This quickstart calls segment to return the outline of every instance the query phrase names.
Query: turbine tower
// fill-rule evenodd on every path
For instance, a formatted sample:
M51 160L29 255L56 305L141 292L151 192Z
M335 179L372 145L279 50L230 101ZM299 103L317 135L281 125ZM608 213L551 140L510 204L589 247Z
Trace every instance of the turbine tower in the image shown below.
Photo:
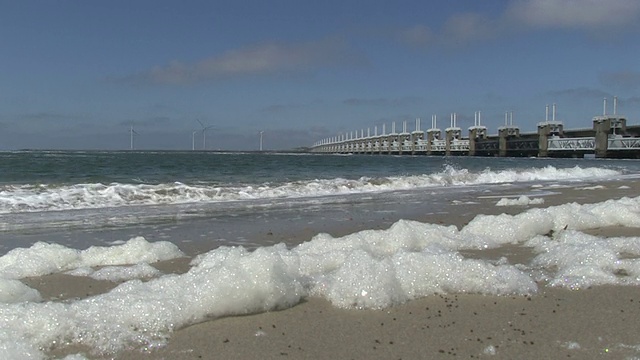
M206 150L206 130L207 130L213 127L214 126L206 126L198 119L196 119L199 124L200 124L202 128L200 131L202 132L203 136L203 150ZM193 147L195 147L195 141L193 138ZM194 133L195 135L195 132Z
M198 130L194 130L192 133L192 151L195 151L195 138L196 134L200 131Z
M264 131L260 131L259 133L260 137L259 149L262 153L263 149L263 135Z
M134 130L133 123L130 128L130 150L134 150L135 149L134 144L134 137L140 135Z

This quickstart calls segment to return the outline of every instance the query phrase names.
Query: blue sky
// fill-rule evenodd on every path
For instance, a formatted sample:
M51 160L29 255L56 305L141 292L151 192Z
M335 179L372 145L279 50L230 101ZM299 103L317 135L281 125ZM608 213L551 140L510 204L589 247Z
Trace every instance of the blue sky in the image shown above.
M626 115L630 124L640 124L640 0L582 0L332 1L281 0L271 1L118 1L8 1L0 0L0 149L129 149L131 125L136 130L136 149L192 149L193 133L202 129L198 121L209 127L205 141L208 149L257 150L262 130L264 149L287 149L311 145L319 139L357 130L407 122L411 131L416 117L421 118L423 130L430 126L432 113L438 115L440 129L448 126L450 114L456 111L460 128L473 125L475 111L482 111L482 121L492 135L504 121L504 111L512 111L514 122L524 132L536 130L536 124L545 118L545 106L557 103L557 119L564 122L566 128L591 127L591 117L602 114L603 97L608 97L610 113L613 95L618 97L618 113ZM195 147L202 149L202 133L197 133Z

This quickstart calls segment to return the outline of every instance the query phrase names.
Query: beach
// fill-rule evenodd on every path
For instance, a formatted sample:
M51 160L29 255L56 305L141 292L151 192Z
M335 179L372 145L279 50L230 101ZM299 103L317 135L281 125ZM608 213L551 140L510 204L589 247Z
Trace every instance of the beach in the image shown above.
M0 248L0 360L257 360L586 359L640 360L640 0L290 1L50 1L2 1L0 20Z
M346 309L334 306L327 299L310 296L288 308L238 316L222 316L177 329L165 345L143 349L138 348L105 355L86 353L85 347L65 346L47 352L54 357L82 353L90 358L147 359L306 359L330 358L341 359L389 359L474 358L518 359L565 358L591 359L608 358L616 359L633 358L640 355L640 339L636 320L640 315L640 288L636 286L590 286L574 290L550 286L538 280L538 292L528 295L483 295L471 293L435 294L411 300L382 309ZM570 203L587 204L640 195L640 185L637 180L622 180L554 187L552 196L544 196L544 204L519 206L494 206L502 198L516 198L523 190L510 188L460 205L452 200L450 210L442 213L426 213L418 207L408 213L398 212L400 217L432 224L453 225L461 229L477 215L519 214L533 207L543 208ZM63 274L56 274L22 280L39 291L44 298L84 298L111 290L118 282L84 279ZM310 240L319 226L336 237L370 228L366 216L361 212L352 214L352 220L336 222L330 219L320 223L278 227L276 223L269 229L257 229L256 237L278 237L290 245ZM527 263L534 255L529 247L506 244L494 249L460 251L465 257L488 260L505 257L511 264ZM600 237L639 237L640 229L635 227L606 226L583 230L588 234ZM191 256L152 264L164 273L185 273L189 268ZM393 214L385 214L390 225L397 220ZM207 251L203 244L192 252Z
M224 318L195 325L176 332L167 347L141 356L138 352L123 354L122 359L148 358L153 359L316 359L323 358L346 359L411 359L452 358L547 359L573 358L584 359L614 358L620 359L638 355L637 317L640 313L640 290L635 287L597 287L580 291L545 289L539 294L529 297L493 297L478 295L447 295L431 296L384 310L340 310L319 299L310 299L288 310L240 317Z

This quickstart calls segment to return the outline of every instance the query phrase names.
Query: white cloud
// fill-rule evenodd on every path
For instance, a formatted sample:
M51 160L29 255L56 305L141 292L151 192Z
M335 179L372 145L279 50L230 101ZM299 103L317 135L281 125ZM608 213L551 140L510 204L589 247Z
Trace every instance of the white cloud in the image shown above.
M586 32L591 35L602 36L614 32L639 30L640 22L640 0L511 0L501 12L492 14L476 12L460 13L450 15L439 29L420 24L396 31L396 39L407 45L423 48L436 45L456 46L495 39L515 31L556 30L574 30Z
M462 14L456 14L448 19L443 28L444 41L448 43L467 43L479 40L486 40L492 38L495 34L497 30L497 24L487 16L476 13L464 13Z
M517 21L536 28L565 28L583 30L596 30L606 28L621 28L632 24L640 19L640 1L636 0L516 0L511 3L505 13L506 17L513 21Z
M495 36L498 30L496 22L490 18L482 14L476 13L463 13L455 14L447 19L440 31L434 31L426 25L417 24L411 27L402 29L396 32L396 38L403 43L416 48L423 48L434 45L454 46L467 44L480 40L486 40Z
M349 65L363 65L367 61L359 54L353 51L343 39L334 38L324 40L297 44L288 44L273 42L260 44L253 46L231 50L219 55L213 56L192 64L188 64L177 61L172 62L166 66L159 66L145 72L118 79L121 81L140 84L186 84L252 75L260 75L305 72L327 67Z
M427 26L421 25L417 25L398 31L397 38L402 42L414 47L423 47L429 45L434 39L434 35L432 31Z

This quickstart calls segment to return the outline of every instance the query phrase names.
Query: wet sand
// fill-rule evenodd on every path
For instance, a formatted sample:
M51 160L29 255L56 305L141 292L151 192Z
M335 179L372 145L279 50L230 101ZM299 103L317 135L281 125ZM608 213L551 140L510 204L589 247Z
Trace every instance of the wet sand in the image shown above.
M455 294L430 296L384 310L348 310L335 308L324 299L309 298L289 309L245 316L220 318L176 330L166 347L146 352L137 349L106 357L125 359L412 359L479 358L510 359L558 359L562 358L597 359L605 357L615 359L640 355L640 334L637 320L640 316L640 287L596 287L574 291L546 287L540 283L540 292L530 297L488 296L469 294ZM451 224L461 227L478 214L518 213L532 207L546 207L570 202L587 203L640 195L640 184L636 181L615 181L593 189L588 183L571 188L539 189L559 194L544 196L544 205L496 207L495 203L503 196L516 196L522 191L506 189L499 197L477 197L473 202L451 203L451 211L444 213L428 213L414 212L409 218L425 222ZM46 299L82 298L107 291L118 284L58 274L23 280L29 285L39 290ZM530 250L516 246L506 246L500 249L480 253L466 252L464 256L490 258L507 256L512 263L524 263L533 256ZM337 236L371 227L365 213L354 212L349 220L337 226L335 222L326 221L326 231ZM278 237L289 243L307 241L313 234L313 230L299 231L298 238L294 238L295 229L283 227L281 233L276 226L268 236ZM610 227L586 231L597 236L640 236L640 228ZM188 271L188 257L154 265L166 273ZM51 353L55 357L84 349L59 349ZM389 222L393 223L395 217L388 215ZM313 226L323 226L320 221Z
M288 310L241 317L230 317L195 325L176 332L166 348L142 356L137 352L122 354L123 359L321 359L445 359L460 358L545 359L574 358L578 359L619 358L638 354L640 342L637 320L640 315L640 289L633 287L602 287L578 291L547 289L532 297L499 297L475 295L447 295L431 296L385 310L347 310L337 309L321 299L310 299Z

